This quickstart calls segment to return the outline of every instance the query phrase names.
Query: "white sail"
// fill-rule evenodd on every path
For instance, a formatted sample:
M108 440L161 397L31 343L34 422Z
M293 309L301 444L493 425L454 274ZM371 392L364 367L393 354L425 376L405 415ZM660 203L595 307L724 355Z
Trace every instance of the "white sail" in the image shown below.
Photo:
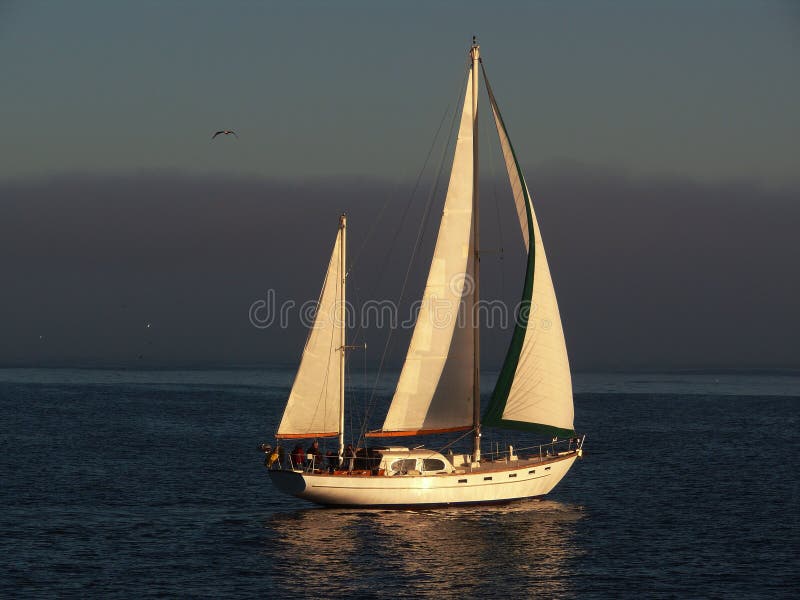
M473 250L472 227L473 162L472 158L473 114L471 99L473 76L469 74L451 175L434 253L413 335L390 408L380 432L371 432L370 436L409 435L471 428L473 409L472 389L473 367L473 346L471 272Z
M340 398L343 376L340 357L343 344L344 321L341 316L343 298L342 239L344 230L341 223L319 299L314 322L307 339L297 374L276 437L287 438L330 437L339 434L341 413Z
M523 307L529 306L528 316L517 319L517 324L507 356L484 419L484 424L554 431L561 430L565 433L573 431L573 400L570 370L566 347L555 291L531 198L494 97L488 82L485 78L495 121L528 255L528 270L522 300Z

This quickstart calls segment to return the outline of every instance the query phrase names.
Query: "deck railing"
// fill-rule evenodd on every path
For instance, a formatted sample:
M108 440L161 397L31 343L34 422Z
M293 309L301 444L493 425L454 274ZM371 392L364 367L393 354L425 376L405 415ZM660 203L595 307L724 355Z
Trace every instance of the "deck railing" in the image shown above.
M374 471L380 468L382 456L369 455L360 449L355 457L345 457L340 465L338 456L331 456L311 455L298 460L291 454L278 449L273 453L270 448L265 464L268 468L273 469L312 472L321 470ZM517 448L510 445L501 448L499 443L495 443L494 450L482 451L482 462L513 462L522 459L529 459L537 457L541 460L557 456L561 453L581 450L585 436L560 439L555 438L549 443ZM469 455L464 455L469 463ZM450 451L444 456L452 455Z
M501 448L499 442L495 443L495 450L482 451L482 460L488 462L512 462L521 459L528 459L538 457L541 461L552 456L556 456L562 452L569 452L580 449L583 443L583 438L574 437L574 438L559 439L555 438L549 443L518 448L509 445Z
M300 460L296 459L290 453L280 455L271 464L267 458L266 466L271 469L301 471L310 473L316 471L343 470L352 471L377 470L383 457L378 456L372 457L345 457L340 465L338 456L331 457L314 455L307 456Z

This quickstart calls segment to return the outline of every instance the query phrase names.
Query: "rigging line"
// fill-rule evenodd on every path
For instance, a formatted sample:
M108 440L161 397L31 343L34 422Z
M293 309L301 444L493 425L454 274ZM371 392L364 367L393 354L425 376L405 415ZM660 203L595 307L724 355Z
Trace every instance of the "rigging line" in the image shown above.
M425 158L419 171L413 188L408 200L399 224L395 229L395 233L381 264L387 263L389 257L393 251L400 232L404 224L414 197L420 185L423 176L434 150L444 123L449 112L450 104L448 104L445 109ZM391 197L387 197L377 216L373 221L367 235L352 260L347 272L354 268L364 249L368 240L374 232L383 214L391 201ZM355 342L362 328L360 323L353 338ZM383 270L378 283L381 284L386 276L387 271ZM461 101L460 96L456 101L456 114ZM452 122L451 129L445 148L452 137ZM468 60L467 69L471 65ZM462 88L466 85L462 82Z
M350 423L349 429L350 435L350 443L354 444L353 433L356 430L353 424L354 418L357 422L360 417L366 418L366 414L367 392L369 388L367 382L367 374L368 370L367 365L367 344L365 340L362 345L356 343L355 334L353 340L349 344L353 346L359 345L359 348L363 348L363 373L361 386L362 402L361 407L362 411L361 415L356 414L355 405L357 404L353 401L348 404ZM359 286L351 285L355 299L355 306L361 306L361 301L359 293ZM351 390L351 397L355 397L354 384L350 384ZM355 331L360 332L362 323L359 318L359 328ZM350 364L348 360L346 363L348 370ZM350 381L350 371L348 371L348 381Z
M458 107L462 102L458 101L456 105L448 136L448 142L444 145L433 186L427 200L423 219L418 229L417 236L408 265L396 306L402 302L415 256L419 248L421 240L430 211L433 199L438 189L445 160L459 114ZM359 445L366 432L368 418L372 409L375 393L392 340L393 328L390 328L386 343L379 364L376 376L367 406L364 422L359 437ZM459 89L459 96L465 96L465 92L469 71L463 77L463 82Z
M497 180L495 167L495 162L497 155L497 148L495 144L489 143L488 161L490 169L492 196L495 208L498 232L500 269L501 297L505 302L505 272L504 249L504 243L500 209L497 191ZM491 139L489 135L484 135L483 139ZM483 125L484 132L486 132L487 125Z
M444 123L449 112L450 105L448 104L443 114L427 154L421 168L418 173L416 180L403 212L399 226L395 228L395 232L382 261L381 264L387 264L389 260L389 256L393 253L398 238L407 217L414 198L419 188L421 181L437 142ZM388 197L380 211L378 216L373 222L367 236L361 245L348 270L353 269L365 246L369 238L375 230L378 222L391 201L391 197ZM359 323L353 337L353 342L356 343L361 332L363 323L359 319ZM379 289L387 275L388 271L383 269L379 278L378 283L374 288Z
M449 111L450 105L448 104L445 109L435 134L432 142L418 175L403 216L404 220L409 207L414 196L419 186L422 176L435 147L438 137ZM387 194L387 198L384 202L378 214L372 223L368 231L357 252L355 253L350 265L350 269L354 268L372 234L374 233L380 220L391 201L391 196ZM394 239L385 258L387 259L393 248ZM401 220L401 227L403 221Z
M315 310L314 321L309 329L303 348L299 362L300 366L295 374L295 378L289 393L289 398L291 398L291 393L294 389L294 385L297 381L297 377L300 371L301 366L313 334L317 315ZM327 285L329 273L330 263L326 269L322 287L319 293L316 305L316 310L318 310ZM324 390L327 390L327 379L330 368L330 358L329 356L325 378L323 382ZM312 418L311 423L316 416L319 406L319 402L322 396L321 391ZM331 251L331 255L335 249L338 242L338 233L337 238ZM285 414L289 407L288 401L283 413ZM280 422L278 427L280 429ZM333 336L333 331L331 335Z
M456 111L451 121L450 130L448 134L447 142L442 150L442 154L434 181L434 185L427 201L426 207L421 226L418 232L418 238L414 250L414 254L424 239L425 231L425 227L428 221L432 204L432 200L438 190L438 187L441 181L441 174L448 147L453 138L453 133L460 104L461 97L459 97L456 103ZM468 73L471 66L468 61L467 67ZM414 255L412 252L412 257L410 262L413 261ZM467 80L468 74L463 77ZM466 87L466 82L461 85ZM409 270L412 264L409 264ZM462 97L465 94L461 93Z
M446 444L438 449L430 449L429 452L428 457L435 455L436 453L443 454L443 451L468 436L474 433L475 429L473 428L468 430L460 436ZM414 448L415 450L420 449L425 449L421 446L419 446Z
M353 386L350 382L350 376L351 370L350 361L345 360L345 401L348 396L348 391L351 398L353 394ZM345 402L345 416L349 423L347 430L352 431L353 408L354 402Z
M347 430L350 432L350 439L349 441L352 445L352 432L354 431L353 422L356 403L352 401L346 404L347 415L349 420L349 426ZM357 388L351 383L351 372L350 361L345 361L346 373L346 385L349 385L350 389L350 396L352 399L355 395L354 390ZM360 306L361 302L360 297L358 292L359 288L352 282L349 289L351 289L353 294L355 297L355 306ZM353 344L354 339L351 344Z
M487 93L489 97L493 117L495 116L496 103L494 101L494 96L482 58L480 62ZM503 300L505 303L505 264L503 251L501 249L501 292L503 295ZM505 160L502 149L500 139L502 135L496 118L492 118L498 137L498 154L503 157L503 161ZM501 246L503 246L502 235L501 229ZM498 217L498 225L500 225L500 221ZM509 186L511 186L510 178L509 180ZM499 214L499 204L498 206L498 216ZM513 198L513 188L512 191L512 200ZM498 111L497 116L500 116Z
M450 447L466 437L474 433L475 429L474 428L467 431L462 435L443 446L437 451L441 454L444 450Z
M433 202L439 187L443 167L447 152L448 144L442 149L442 154L432 188L426 201L425 210L423 214L423 218L418 229L417 236L412 251L406 271L398 300L398 304L402 301L407 283L412 269L415 257L421 246L430 214ZM448 139L452 139L452 135L456 120L454 114Z
M323 423L327 425L328 411L328 384L330 376L331 362L333 356L336 343L335 336L336 332L334 315L329 314L328 317L331 321L331 328L329 348L325 374L322 383L322 387L319 394L318 401L311 419L310 423L314 424L321 402L323 406ZM337 273L337 277L335 283L335 298L339 299L342 295L342 280L341 273ZM316 324L322 296L321 292L315 313L314 321L311 328L310 336ZM327 283L328 274L326 273L325 283ZM325 284L323 284L323 293L325 289ZM337 244L339 241L338 236L341 232L337 236Z
M362 386L364 417L362 422L366 422L366 411L367 393L368 387L367 380L368 382L367 359L367 346L365 342L364 346L363 375ZM355 428L351 428L351 444L353 441L352 437L354 429ZM358 445L356 442L356 448Z
M430 212L433 200L437 192L444 164L452 137L458 115L457 109L452 118L447 140L443 147L433 186L426 201L424 215L419 228L406 271L397 303L398 307L402 302L415 256L419 249ZM387 357L391 348L393 330L390 329L377 371L375 380L366 407L365 416L359 439L359 443L366 433L368 419L374 404L375 393ZM467 76L465 75L459 94L461 97L466 84ZM461 104L457 101L456 108Z

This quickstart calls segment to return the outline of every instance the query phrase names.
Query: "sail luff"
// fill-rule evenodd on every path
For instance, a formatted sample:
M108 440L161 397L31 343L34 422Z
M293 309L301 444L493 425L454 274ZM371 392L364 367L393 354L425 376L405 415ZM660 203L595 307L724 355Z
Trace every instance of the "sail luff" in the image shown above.
M339 365L340 369L339 390L339 405L338 456L342 457L344 453L344 422L345 400L345 365L347 348L346 343L346 278L347 274L346 269L346 215L343 214L340 218L340 235L341 239L340 256L340 265L339 280L341 288L339 311L339 319L341 324L340 331Z
M470 54L472 61L472 116L473 138L473 179L472 200L473 218L472 235L474 242L472 272L474 282L473 307L478 307L480 300L480 255L479 198L479 136L478 117L479 73L480 50L474 36ZM481 430L480 361L480 329L477 323L471 321L477 318L474 309L471 315L469 326L473 327L473 350L474 354L473 363L473 463L479 463L481 458Z
M527 186L493 93L484 69L484 77L519 217L524 240L528 251L525 281L516 323L509 348L483 421L487 425L549 432L567 436L573 433L573 407L571 379L565 341L553 285L533 206Z

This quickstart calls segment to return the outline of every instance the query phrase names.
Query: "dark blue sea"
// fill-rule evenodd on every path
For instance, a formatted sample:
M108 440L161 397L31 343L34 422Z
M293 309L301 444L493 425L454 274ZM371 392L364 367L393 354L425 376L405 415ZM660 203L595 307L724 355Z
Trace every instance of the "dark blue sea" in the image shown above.
M587 435L585 454L547 499L522 501L498 507L403 511L322 509L282 495L271 486L257 444L272 440L292 378L291 370L212 370L3 369L0 376L0 593L4 597L95 597L106 598L189 597L652 598L795 598L800 590L800 498L798 481L800 376L737 374L580 374L575 377L576 428ZM513 433L490 434L485 443L530 443ZM366 410L364 390L353 389L353 404Z

